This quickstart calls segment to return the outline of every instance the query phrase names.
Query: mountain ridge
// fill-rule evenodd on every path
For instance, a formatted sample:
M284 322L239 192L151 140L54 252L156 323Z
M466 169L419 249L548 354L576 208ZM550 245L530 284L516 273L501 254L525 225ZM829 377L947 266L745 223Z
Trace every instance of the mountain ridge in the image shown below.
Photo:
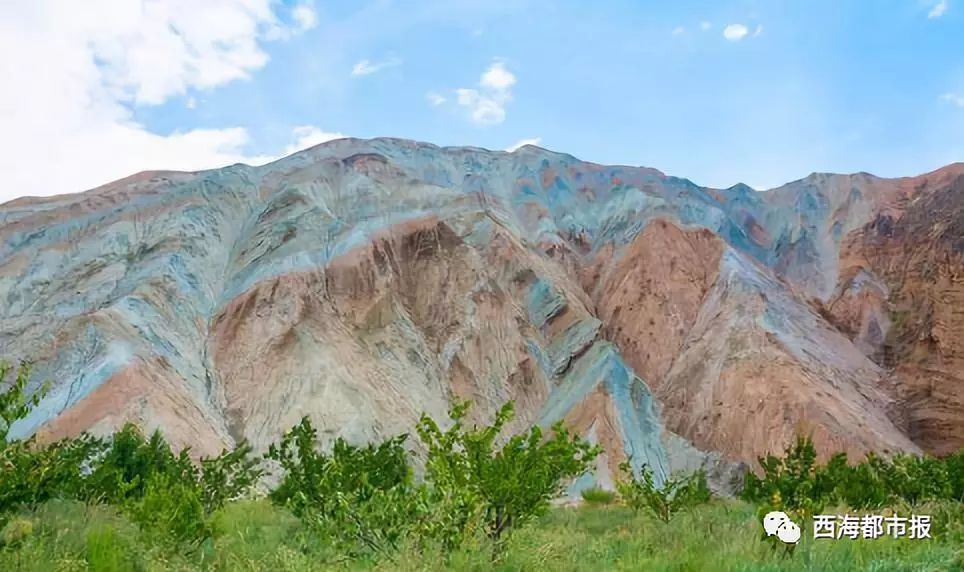
M79 194L0 204L0 356L36 361L34 388L41 378L58 380L50 397L13 434L41 430L50 436L110 428L131 418L165 431L175 444L215 450L245 437L261 448L302 414L312 415L327 440L339 435L360 441L408 429L422 410L441 417L453 397L471 397L482 417L510 397L520 403L519 424L564 421L610 447L597 472L605 485L623 457L659 468L658 481L676 467L704 465L726 482L739 464L781 447L802 427L810 428L822 450L918 452L962 445L964 433L958 362L964 351L945 344L932 351L945 399L920 397L921 371L884 362L890 325L890 259L867 257L867 244L905 211L913 224L957 228L913 204L913 197L936 197L946 205L959 203L958 163L915 178L883 179L860 174L816 176L766 191L710 189L645 167L605 166L530 145L511 152L434 145L393 138L345 139L322 144L259 167L243 165L190 173L149 170ZM932 326L956 331L962 317L938 304ZM855 290L856 279L880 288ZM903 242L887 251L903 257ZM761 421L747 425L746 409ZM948 258L952 275L961 260Z
M442 146L423 141L393 137L376 137L370 138L342 137L317 144L278 158L262 165L253 165L245 163L236 163L214 168L189 171L166 169L150 169L134 173L91 188L74 192L40 196L21 196L0 204L0 207L12 206L14 203L38 201L43 202L49 199L69 197L97 191L126 182L140 180L149 176L180 175L197 175L237 167L260 169L300 154L328 147L339 142L367 143L379 141L397 142L412 146L432 148L444 151L478 151L489 153L515 154L527 148L545 153L564 157L577 162L604 167L650 170L663 176L675 178L708 189L720 191L727 191L740 186L745 186L757 192L767 192L817 176L855 176L864 175L877 179L893 180L898 179L915 179L956 170L964 170L964 162L953 162L920 174L897 177L881 177L865 171L860 171L849 173L827 172L813 172L804 177L786 182L779 186L765 189L756 189L741 182L725 187L702 186L689 179L669 175L655 168L642 165L632 165L601 163L585 160L567 153L556 151L534 144L526 144L511 151L472 146Z

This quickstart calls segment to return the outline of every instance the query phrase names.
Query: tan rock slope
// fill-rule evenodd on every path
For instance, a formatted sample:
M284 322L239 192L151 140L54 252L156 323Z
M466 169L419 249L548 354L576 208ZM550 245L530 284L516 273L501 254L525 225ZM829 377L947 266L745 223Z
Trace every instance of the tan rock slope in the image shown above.
M16 435L40 430L46 437L111 429L128 420L164 430L175 444L207 455L244 438L263 449L303 415L311 415L327 443L339 435L358 442L411 430L421 411L441 418L454 397L473 399L477 418L487 418L507 399L517 402L517 427L563 420L606 447L596 475L607 486L622 458L654 467L658 481L677 468L708 467L720 489L730 486L740 463L781 448L799 431L810 431L822 450L944 452L964 446L962 258L964 186L960 166L912 179L885 180L867 175L816 175L761 194L748 188L710 189L645 168L597 165L529 146L510 153L383 139L344 139L316 147L262 167L235 166L198 173L146 172L85 193L0 204L0 356L34 361L34 384L53 379L54 388L32 417L14 427Z

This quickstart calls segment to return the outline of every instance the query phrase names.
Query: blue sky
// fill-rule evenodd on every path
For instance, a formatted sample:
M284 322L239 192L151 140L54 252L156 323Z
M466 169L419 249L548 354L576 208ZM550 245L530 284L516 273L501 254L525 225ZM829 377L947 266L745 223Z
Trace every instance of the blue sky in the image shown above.
M97 64L86 81L93 99L110 103L94 123L90 109L77 110L99 154L77 163L84 176L38 185L25 173L12 195L66 192L71 184L95 185L142 168L202 168L230 159L262 161L337 134L360 137L393 136L437 143L504 149L524 139L595 162L651 166L703 185L725 187L740 182L766 189L817 171L845 172L866 171L882 176L915 175L964 158L964 4L953 0L747 0L700 2L499 0L279 2L267 0L217 0L223 11L211 14L210 23L225 22L243 12L255 24L220 36L192 23L192 10L146 13L109 26L102 23L60 34L94 46L88 55ZM196 58L150 77L150 62L170 62L166 54L180 41L189 46L210 46L211 66ZM63 30L45 20L69 4L50 0L50 11L18 14L51 33ZM144 32L138 18L170 18L176 38ZM137 131L143 146L94 133L118 125ZM3 150L13 169L19 145L9 140ZM140 149L137 160L115 158L127 149ZM71 148L86 147L80 134ZM129 54L151 53L138 62Z

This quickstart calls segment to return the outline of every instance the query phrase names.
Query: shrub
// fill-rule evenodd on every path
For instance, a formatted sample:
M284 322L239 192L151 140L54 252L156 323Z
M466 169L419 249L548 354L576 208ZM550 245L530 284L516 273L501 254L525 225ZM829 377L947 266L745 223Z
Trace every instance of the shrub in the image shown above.
M0 453L0 505L7 512L22 506L34 507L53 498L77 498L85 488L83 465L105 448L104 441L85 435L76 438L63 440L44 446L39 446L33 438L8 444Z
M271 445L266 457L279 463L284 472L280 484L268 495L273 502L288 508L321 535L352 555L364 551L383 553L395 548L399 540L411 531L420 518L419 513L423 505L419 500L421 493L414 485L412 471L403 444L407 437L403 435L382 442L361 447L351 445L339 438L334 444L331 455L317 450L317 432L306 416L299 424L284 434L280 443Z
M27 415L42 399L46 388L28 398L24 394L30 367L22 365L12 383L0 393L0 504L5 515L22 506L32 507L54 498L79 499L116 505L159 538L181 541L199 542L211 535L207 517L227 500L243 495L257 480L261 473L251 455L251 448L245 443L212 459L202 459L200 468L192 462L186 449L176 455L158 430L147 439L135 425L127 424L109 439L101 439L85 434L46 445L39 445L33 437L13 442L7 441L11 424ZM0 383L6 376L10 368L0 362Z
M816 452L809 437L798 437L795 443L786 449L783 459L771 455L759 460L764 473L762 478L748 473L741 497L745 500L764 505L771 509L778 508L773 499L778 499L780 508L798 512L802 515L813 514L829 503L843 503L851 508L864 510L877 509L897 503L906 503L913 506L931 501L964 498L964 450L940 460L929 456L897 454L888 460L871 452L859 463L850 466L845 453L837 453L823 466L816 464Z
M889 468L886 461L872 454L867 456L866 460L848 469L836 482L836 497L838 501L854 509L876 509L887 505L893 497L885 480L885 475Z
M83 487L83 468L88 461L104 450L104 441L85 435L70 439L66 439L44 446L39 445L33 436L23 440L9 441L9 429L13 423L26 417L48 391L46 385L30 397L26 396L26 386L30 369L28 364L22 363L12 383L0 392L0 525L12 511L24 506L32 507L56 497L72 497L80 494ZM0 384L4 384L6 376L12 369L4 362L0 361Z
M25 391L31 366L26 362L21 362L16 374L9 387L0 392L0 447L4 447L8 443L9 430L15 421L25 418L46 394L48 388L45 384L40 390L28 397ZM5 361L0 361L0 386L4 385L7 375L12 371L12 367Z
M268 495L275 503L286 506L299 516L307 511L325 512L338 494L363 502L371 499L378 490L387 491L397 486L411 484L412 474L403 444L407 437L401 436L380 443L357 447L340 438L336 440L330 455L317 450L317 432L307 416L299 424L284 434L280 444L271 444L266 458L279 462L283 472L281 483Z
M256 485L265 472L260 466L260 459L252 455L252 448L247 441L242 441L232 451L225 450L216 458L201 458L199 484L202 503L207 514L223 507L226 502L241 499Z
M675 475L666 480L662 487L655 486L651 469L644 465L641 470L639 478L635 477L628 461L620 465L621 470L630 478L617 482L617 489L624 502L637 513L645 508L652 512L656 517L665 522L669 522L674 515L684 509L709 502L712 496L707 484L705 474L702 470L686 475Z
M940 460L927 456L917 456L905 454L897 454L891 460L884 476L887 488L892 495L914 505L930 500L936 500L950 498L953 492L947 469Z
M949 495L951 499L964 502L964 449L959 451L944 458L943 462L948 474L948 479L950 488Z
M136 425L128 423L114 435L106 452L94 461L90 475L86 480L85 497L90 500L106 502L112 504L123 504L127 501L142 498L146 491L147 483L156 475L168 477L168 482L197 481L197 469L190 459L188 449L175 456L170 446L158 430L147 439Z
M434 420L423 414L418 426L418 434L429 449L426 470L435 498L460 513L447 519L454 528L443 532L446 542L451 545L466 537L475 519L479 518L489 538L496 542L496 551L512 530L543 514L549 507L550 500L561 493L564 481L585 473L601 449L569 433L561 422L553 425L550 438L545 437L538 426L531 427L528 432L511 437L500 449L495 446L495 441L514 414L512 401L507 403L497 412L493 425L480 428L465 429L464 419L469 407L469 402L458 402L448 412L453 424L447 431L442 431Z
M592 487L582 491L581 496L584 501L590 504L603 505L611 504L615 500L616 496L615 492L596 487Z
M832 495L833 487L824 480L818 483L817 458L816 450L810 437L798 437L795 442L786 449L784 458L780 458L771 454L759 459L764 474L761 478L752 473L747 474L741 497L745 500L756 503L766 503L775 496L779 497L783 508L799 511L803 514L814 514L820 511ZM839 471L839 460L835 465L835 470Z
M204 509L199 489L190 481L182 480L169 473L155 472L145 481L140 495L127 501L123 509L138 526L163 544L176 545L184 543L198 545L211 536L212 530L210 519Z

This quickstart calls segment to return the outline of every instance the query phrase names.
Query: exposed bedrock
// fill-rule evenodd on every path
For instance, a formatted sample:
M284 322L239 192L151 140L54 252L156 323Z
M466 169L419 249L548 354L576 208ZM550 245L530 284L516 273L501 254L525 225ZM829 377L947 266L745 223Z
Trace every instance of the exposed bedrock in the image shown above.
M174 443L208 455L245 438L261 450L304 415L312 416L326 444L339 436L358 442L410 431L422 411L441 419L454 398L472 399L474 420L484 421L507 399L517 402L513 430L562 421L605 447L594 478L609 486L623 459L653 467L659 481L674 470L705 467L720 490L733 490L742 464L783 447L800 431L812 432L820 450L944 452L960 447L964 438L962 252L960 165L913 179L817 174L774 190L711 189L646 168L597 165L529 146L510 153L383 139L344 139L317 146L263 167L236 166L196 173L145 172L88 192L0 204L0 357L34 361L33 388L50 379L53 390L29 418L15 425L13 434L52 438L88 430L106 433L128 420L163 430Z

